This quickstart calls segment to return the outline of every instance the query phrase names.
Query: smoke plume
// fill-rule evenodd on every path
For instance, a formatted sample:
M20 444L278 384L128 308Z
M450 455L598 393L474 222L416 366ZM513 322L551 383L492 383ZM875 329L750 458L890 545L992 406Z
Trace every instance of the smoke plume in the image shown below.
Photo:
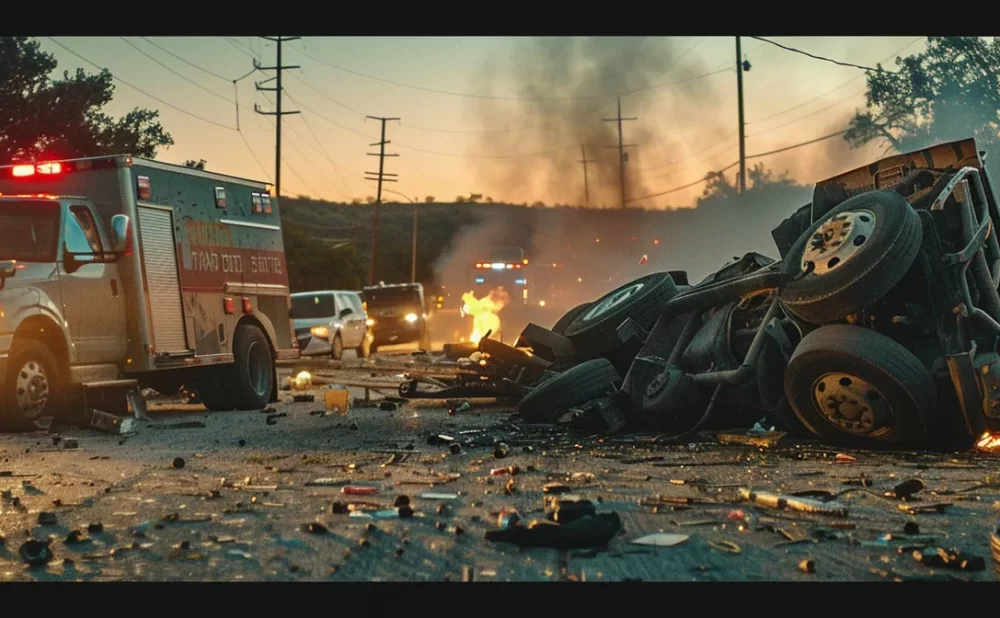
M650 193L642 167L645 153L656 153L649 160L661 162L680 145L671 135L653 130L661 116L681 125L698 122L701 137L718 139L727 132L721 122L714 128L716 114L700 113L718 105L718 97L711 79L690 79L712 71L694 55L681 58L696 40L634 37L564 37L523 39L510 56L496 61L483 72L486 90L510 92L510 80L519 100L477 100L474 110L482 126L507 127L509 132L490 131L484 134L476 152L487 158L495 153L542 154L485 160L477 170L485 190L506 200L546 200L585 205L581 145L588 159L587 176L590 205L621 206L618 123L603 120L617 117L617 92L621 94L622 116L639 120L622 122L623 144L636 146L626 149L625 177L627 199Z

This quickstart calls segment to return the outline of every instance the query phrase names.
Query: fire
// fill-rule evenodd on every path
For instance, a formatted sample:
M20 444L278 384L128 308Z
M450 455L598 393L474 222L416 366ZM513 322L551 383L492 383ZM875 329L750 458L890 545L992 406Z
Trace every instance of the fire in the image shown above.
M980 439L976 446L977 449L988 452L1000 452L1000 433L994 434L987 432Z
M488 331L495 333L499 332L501 323L498 314L510 302L510 297L503 287L499 287L490 291L487 296L477 299L473 291L462 295L463 304L461 312L461 316L472 315L474 319L473 330L469 338L471 343L478 343Z

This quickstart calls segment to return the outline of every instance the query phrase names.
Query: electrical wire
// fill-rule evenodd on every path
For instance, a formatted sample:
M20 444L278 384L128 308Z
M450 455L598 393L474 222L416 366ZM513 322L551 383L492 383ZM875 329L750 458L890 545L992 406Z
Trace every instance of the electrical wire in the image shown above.
M570 97L507 97L450 91L430 88L408 84L370 75L335 65L296 48L292 48L303 56L327 67L363 78L396 86L406 88L438 94L468 98L491 100L518 101L532 101L536 102L551 101L573 101L606 98L614 96L625 96L664 88L701 79L730 70L726 68L672 82L625 91Z
M806 101L781 111L745 124L749 125L761 123L789 112L797 110L827 96L840 89L852 83L865 78L864 74L855 77L824 93ZM884 63L897 56L908 48L919 41L923 40L924 37L917 37L906 45L882 60L881 62Z
M807 114L770 128L748 136L747 138L757 137L763 135L773 132L811 117L819 114L827 110L855 99L864 94L868 90L864 89L863 90L855 92L848 96L826 106Z
M234 127L211 120L172 104L135 86L121 78L112 75L112 79L125 85L160 103L187 115L213 125L235 131ZM86 63L94 67L99 70L108 70L89 60L58 41L51 37L44 37L61 48Z
M227 82L232 81L228 78L220 75L189 61L166 48L165 48L146 37L138 37L151 45L170 55L180 61L213 77Z
M249 152L255 161L262 172L265 178L271 181L270 176L256 155L251 147L249 142L246 138L242 131L238 131L238 132L246 147Z
M696 185L707 181L711 174L724 172L738 165L739 165L739 160L720 169L708 172L700 179L691 183L664 191L640 197L627 199L626 202L633 202L667 195ZM810 140L774 150L766 152L746 156L745 160L755 159L799 148L839 136L844 134L848 131L846 129L841 131Z
M161 62L131 42L124 37L118 37L124 42L157 64L175 75L213 96L231 104L235 102L234 101L215 92L201 85Z
M817 55L784 45L762 37L752 36L751 38L765 42L791 52L800 54L814 59L831 63L842 66L862 69L866 71L887 72L891 73L893 71L886 71L885 69L868 67L863 65L840 61Z

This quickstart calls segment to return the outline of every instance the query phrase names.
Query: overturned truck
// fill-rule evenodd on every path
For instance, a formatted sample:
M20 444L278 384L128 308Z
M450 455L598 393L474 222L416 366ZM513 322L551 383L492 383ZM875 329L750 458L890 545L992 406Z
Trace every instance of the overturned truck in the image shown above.
M531 324L515 346L550 363L545 370L515 373L519 413L531 422L554 422L590 404L608 420L607 407L619 409L624 423L604 423L661 431L664 440L681 440L708 429L751 423L763 417L786 430L849 446L967 449L986 433L1000 431L1000 248L994 231L1000 217L995 193L975 142L971 138L885 159L817 183L811 203L799 209L772 232L781 260L751 253L692 286L683 272L654 273L618 288L601 298L573 309L549 330Z

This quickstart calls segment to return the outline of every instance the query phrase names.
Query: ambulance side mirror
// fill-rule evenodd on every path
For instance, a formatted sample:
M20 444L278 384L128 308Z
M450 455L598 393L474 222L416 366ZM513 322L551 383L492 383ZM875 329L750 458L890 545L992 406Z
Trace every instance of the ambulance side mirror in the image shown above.
M112 251L117 255L126 254L130 248L132 238L132 231L130 218L126 215L119 214L112 217Z

